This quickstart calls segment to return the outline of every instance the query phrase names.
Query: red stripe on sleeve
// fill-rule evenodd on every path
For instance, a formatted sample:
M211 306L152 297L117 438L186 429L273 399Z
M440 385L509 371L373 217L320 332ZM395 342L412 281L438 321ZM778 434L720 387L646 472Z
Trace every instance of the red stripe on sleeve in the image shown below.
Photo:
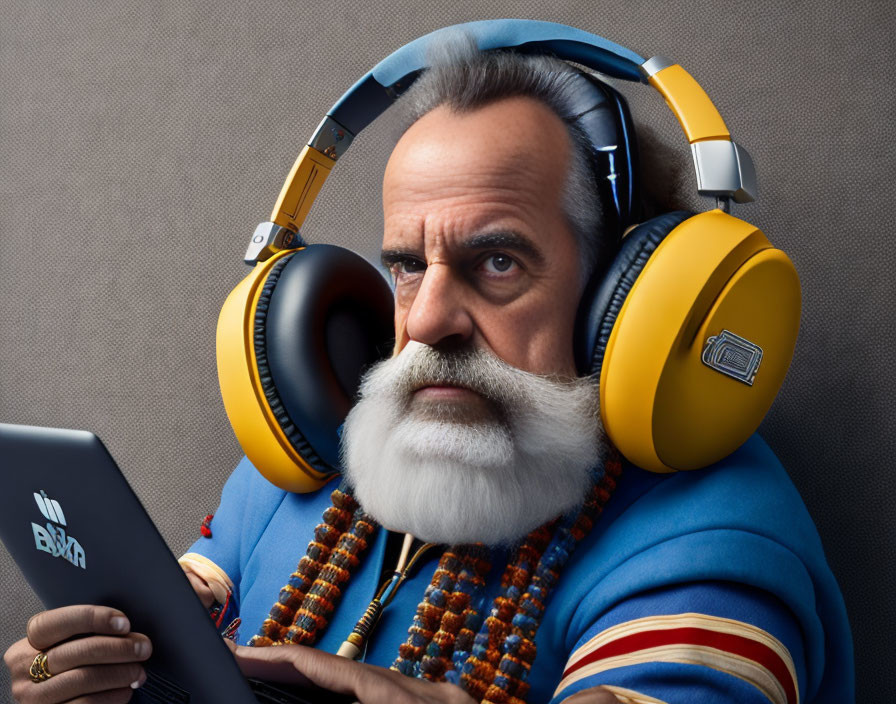
M620 637L602 646L585 656L562 673L564 678L588 664L607 658L629 654L649 648L673 645L696 645L714 648L749 659L763 666L773 674L785 690L789 704L795 704L797 699L794 684L790 673L783 659L771 648L755 640L734 634L693 627L651 630Z

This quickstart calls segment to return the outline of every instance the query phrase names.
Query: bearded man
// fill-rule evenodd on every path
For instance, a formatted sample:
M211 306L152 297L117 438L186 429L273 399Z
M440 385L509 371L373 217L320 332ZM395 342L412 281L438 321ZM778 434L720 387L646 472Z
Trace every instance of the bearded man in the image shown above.
M395 284L395 355L370 369L342 432L345 483L308 494L290 494L268 483L246 459L226 483L209 538L201 538L181 561L194 587L228 637L245 674L287 681L308 681L366 702L420 701L568 702L844 702L852 699L851 649L842 601L807 512L780 465L758 435L711 469L665 475L646 472L622 460L607 441L599 420L597 380L576 375L572 335L585 282L610 249L610 237L600 240L602 214L587 149L574 112L575 70L547 57L479 53L462 42L450 46L403 99L411 122L392 153L383 182L384 233L382 258ZM122 701L144 678L139 665L151 648L145 636L129 633L125 615L102 607L71 607L38 615L7 657L20 701L63 701L93 691L81 701ZM55 689L29 682L24 667L40 649L46 651ZM62 643L75 632L101 634Z

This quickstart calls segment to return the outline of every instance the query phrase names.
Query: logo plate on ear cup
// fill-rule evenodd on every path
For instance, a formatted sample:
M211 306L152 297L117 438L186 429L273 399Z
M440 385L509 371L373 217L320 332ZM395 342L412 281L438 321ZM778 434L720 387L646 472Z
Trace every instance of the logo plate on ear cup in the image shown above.
M762 358L763 352L759 346L742 337L723 329L721 333L708 338L702 354L702 361L708 366L739 381L752 386Z

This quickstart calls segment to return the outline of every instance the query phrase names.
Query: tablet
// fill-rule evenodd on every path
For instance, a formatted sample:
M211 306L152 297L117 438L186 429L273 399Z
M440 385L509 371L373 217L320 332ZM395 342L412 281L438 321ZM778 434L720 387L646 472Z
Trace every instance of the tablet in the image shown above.
M207 704L271 702L313 704L355 700L328 692L246 680L169 548L101 441L91 432L0 424L0 538L33 589L48 609L75 604L98 604L120 609L129 617L133 631L145 633L153 642L153 653L145 665L148 680L137 690L133 701Z

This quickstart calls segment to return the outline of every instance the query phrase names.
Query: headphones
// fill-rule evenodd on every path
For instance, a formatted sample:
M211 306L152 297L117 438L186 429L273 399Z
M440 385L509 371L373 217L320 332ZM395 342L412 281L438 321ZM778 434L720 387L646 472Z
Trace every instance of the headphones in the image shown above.
M339 429L352 404L363 370L391 352L394 338L392 291L382 275L356 253L328 244L306 245L299 235L300 227L330 170L358 133L392 104L426 68L427 47L448 31L464 30L483 51L500 49L557 56L619 79L648 83L659 91L679 121L691 146L699 194L717 197L717 208L702 213L671 212L634 226L638 207L638 170L633 125L624 100L613 88L583 73L582 98L590 105L576 123L592 143L599 193L612 228L628 230L608 265L602 266L586 288L578 314L574 344L579 373L599 375L601 419L611 441L630 462L654 473L694 469L710 465L734 451L756 430L779 390L792 358L800 320L800 285L793 263L754 226L727 213L729 201L750 202L756 197L756 179L750 155L734 141L710 98L684 68L660 56L648 60L601 37L560 24L525 20L493 20L468 23L430 33L395 51L366 74L332 107L294 164L270 217L254 233L244 259L254 269L226 298L217 327L218 373L224 404L238 441L254 466L273 484L292 492L311 492L339 472Z

